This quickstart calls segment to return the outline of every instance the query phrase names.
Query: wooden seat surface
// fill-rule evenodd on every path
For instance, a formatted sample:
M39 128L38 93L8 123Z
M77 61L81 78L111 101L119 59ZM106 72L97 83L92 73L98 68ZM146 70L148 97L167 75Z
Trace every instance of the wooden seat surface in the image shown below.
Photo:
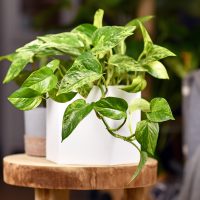
M153 159L149 159L145 165L140 175L133 181L129 184L130 179L137 167L137 164L118 165L96 166L70 165L59 165L52 162L46 160L45 158L28 156L24 154L18 154L14 155L8 156L4 158L4 181L8 184L19 186L23 186L27 187L47 189L62 189L85 190L102 189L100 190L109 189L120 189L129 188L146 187L152 185L156 182L157 176L157 161Z

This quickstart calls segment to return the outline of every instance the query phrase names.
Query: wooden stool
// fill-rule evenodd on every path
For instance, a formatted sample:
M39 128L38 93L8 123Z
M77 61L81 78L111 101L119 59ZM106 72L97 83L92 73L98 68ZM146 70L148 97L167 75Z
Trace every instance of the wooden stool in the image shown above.
M131 164L125 165L103 166L92 166L70 165L59 165L49 161L44 158L28 156L24 154L20 154L18 155L12 155L4 158L4 180L7 184L35 188L35 200L65 200L69 199L69 190L103 190L124 189L125 193L123 199L130 200L144 200L144 193L145 188L154 184L157 178L157 161L149 158L141 173L136 179L129 184L130 179L137 167L137 165Z

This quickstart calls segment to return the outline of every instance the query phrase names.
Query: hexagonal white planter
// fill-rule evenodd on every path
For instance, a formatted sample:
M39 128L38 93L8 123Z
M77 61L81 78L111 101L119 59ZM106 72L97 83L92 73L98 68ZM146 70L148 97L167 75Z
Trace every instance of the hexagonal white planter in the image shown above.
M62 120L64 112L66 108L71 102L63 103L58 103L51 100L47 100L47 142L46 155L47 159L61 164L75 164L92 165L90 164L99 165L128 164L129 163L138 163L140 156L137 150L133 146L126 142L119 139L113 137L106 129L102 122L98 119L93 111L80 123L68 138L61 142ZM107 96L119 97L123 98L129 103L135 98L139 98L141 95L141 93L132 94L121 90L114 86L109 86L109 88ZM85 101L90 102L97 100L100 96L100 91L98 87L94 87ZM141 115L140 111L136 111L133 116L132 120L132 127L135 131L136 123L141 120ZM127 123L119 132L124 135L129 135ZM108 120L109 124L113 127L117 127L120 122L118 121ZM75 99L82 98L78 94Z

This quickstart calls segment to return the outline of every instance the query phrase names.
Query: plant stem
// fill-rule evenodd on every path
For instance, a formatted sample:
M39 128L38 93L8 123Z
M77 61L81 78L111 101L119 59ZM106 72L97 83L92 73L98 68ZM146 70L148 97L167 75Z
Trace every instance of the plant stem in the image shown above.
M109 85L111 81L113 74L113 69L112 66L111 68L109 64L107 67L107 74L106 85Z
M132 114L129 112L128 126L130 133L132 134L130 135L134 135L131 124Z
M59 67L58 70L62 78L64 77L64 74L63 74L61 69Z
M143 52L139 55L138 60L139 62L142 58L142 57L147 53L143 50Z
M120 126L116 127L118 128L110 129L113 131L117 131L126 123L127 119L127 117L126 117Z
M102 86L102 84L99 84L98 86L100 89L102 94L101 98L104 98L105 96L105 92Z
M113 131L114 130L110 128L105 119L101 116L95 111L96 114L98 118L102 120L102 121L106 127L106 128L108 131L113 137L121 139L131 144L140 152L142 151L139 149L139 147L132 141L135 139L134 134L128 137L123 136L119 134L114 133ZM125 122L127 120L124 120L124 124Z
M130 141L128 142L133 145L140 153L141 151L139 148L134 142Z
M102 78L104 85L106 89L105 94L106 95L108 91L108 89L105 78L102 76Z
M113 131L109 126L104 118L100 116L100 118L106 127L106 128L112 136L117 137L115 138L119 138L125 141L129 141L129 138L131 137L126 137L119 134L114 133Z
M63 65L60 65L59 67L64 73L65 75L67 71Z

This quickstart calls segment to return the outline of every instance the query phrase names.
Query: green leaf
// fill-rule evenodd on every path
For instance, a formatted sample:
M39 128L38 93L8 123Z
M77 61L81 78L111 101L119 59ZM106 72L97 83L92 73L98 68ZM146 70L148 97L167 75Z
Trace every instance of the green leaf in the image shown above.
M84 24L80 25L72 30L72 32L78 34L83 41L85 41L86 46L88 46L89 47L92 43L92 36L95 31L97 28L94 26L90 24Z
M136 170L131 178L131 179L129 183L133 181L140 173L142 171L143 167L145 164L147 160L148 156L146 152L142 151L140 153L140 161Z
M53 60L46 65L46 67L50 68L54 73L58 68L60 64L60 60L56 59Z
M134 26L138 27L139 25L138 21L142 23L144 23L154 18L154 16L152 16L148 15L150 16L145 16L137 18L134 19L127 23L126 26Z
M52 70L50 68L46 67L43 67L33 72L25 81L22 85L22 87L27 87L32 89L40 93L45 93L56 87L58 81L56 76L54 75Z
M142 60L142 64L148 64L155 61L171 56L175 56L176 55L167 49L163 47L156 45L154 45L146 29L142 23L138 21L139 25L140 28L143 36L144 42L144 49L142 53L143 56L145 56Z
M54 34L43 36L38 37L39 40L41 40L46 43L47 47L52 48L54 48L58 50L67 54L73 55L77 56L81 54L82 50L84 47L84 43L81 41L76 33L69 32L66 32L62 33Z
M154 77L160 79L169 79L169 77L167 71L165 67L162 63L158 61L153 61L155 62L152 62L146 65L146 69L149 71L146 71Z
M157 45L153 45L153 44L149 46L147 51L146 54L146 58L142 60L143 64L148 64L155 61L160 60L167 57L172 56L177 56L174 53L163 47Z
M147 51L149 47L149 45L153 44L152 43L152 41L148 33L148 32L143 24L139 21L138 22L139 26L141 30L144 42L144 51Z
M65 55L65 54L64 50L63 52L61 47L61 49L55 47L55 44L49 43L44 43L37 49L39 50L35 53L35 57L38 58L44 58L42 57L46 58L52 56L58 56ZM75 49L74 54L78 53L77 54L79 54L79 51L77 52Z
M108 61L108 64L113 65L116 67L116 72L119 73L132 72L137 71L141 72L139 71L146 71L148 70L144 68L146 67L143 67L136 62L138 61L136 61L132 58L126 55L118 54L114 54L116 55L111 56Z
M17 109L22 110L30 110L37 107L41 102L42 101L42 97L40 93L36 91L29 88L20 88L9 96L8 99Z
M154 155L155 149L156 148L159 131L159 127L158 123L150 122L148 120L144 120L139 122L138 121L136 129L135 136L137 140L141 145L141 150L146 152L152 155Z
M129 26L131 27L113 26L105 26L103 27L98 29L94 32L92 40L93 42L94 47L92 50L95 54L104 53L108 51L119 44L121 42L125 40L128 36L132 35L134 30L135 30L135 27Z
M75 97L77 93L73 92L66 93L58 95L57 94L58 90L54 88L53 90L52 88L52 90L48 92L50 98L56 101L57 102L63 103L67 102L71 100Z
M126 101L120 98L112 97L106 97L96 102L94 106L94 109L103 116L107 117L112 119L119 120L123 118L126 118L127 115L126 112L128 108L128 105Z
M34 40L28 43L22 47L19 48L15 51L19 53L20 52L27 52L25 51L33 52L34 54L38 52L39 48L45 43L42 41L37 39L35 40Z
M146 113L148 119L153 122L161 122L169 120L174 120L174 118L171 111L170 107L166 100L163 98L153 98L155 99L151 100L150 105L150 111L152 112Z
M82 120L91 112L93 108L93 104L87 104L84 99L79 99L71 103L66 109L63 118L62 135L62 140L66 139L73 131Z
M139 98L135 99L131 102L129 106L129 110L131 113L137 110L142 110L144 112L149 112L150 110L150 103L146 100L142 98Z
M97 59L97 58L92 55L92 54L88 52L83 54L77 58L72 66L67 72L63 79L62 78L61 84L59 88L58 94L72 92L70 91L74 91L82 87L87 84L90 84L99 79L102 75L102 67L100 63Z
M136 76L138 77L134 77L132 82L131 85L123 86L122 86L119 88L127 92L135 93L141 91L146 87L147 83L145 79L141 76Z
M94 17L94 21L93 25L98 28L101 28L103 23L103 20L104 10L100 9L98 9L95 14Z
M44 41L37 39L35 40L34 40L30 42L22 47L17 49L16 52L24 52L28 51L33 53L35 55L33 56L39 58L44 57L60 55L63 55L64 53L54 48L55 47L50 45L52 44L48 43L45 43Z
M91 24L82 24L78 26L71 31L74 33L79 33L83 34L89 38L91 39L91 38L93 34L97 28Z
M9 69L3 82L3 83L7 83L9 82L18 76L21 71L25 68L28 63L33 62L33 59L32 61L34 54L31 52L28 51L24 52L20 52L16 54L15 55L13 59L13 61Z

